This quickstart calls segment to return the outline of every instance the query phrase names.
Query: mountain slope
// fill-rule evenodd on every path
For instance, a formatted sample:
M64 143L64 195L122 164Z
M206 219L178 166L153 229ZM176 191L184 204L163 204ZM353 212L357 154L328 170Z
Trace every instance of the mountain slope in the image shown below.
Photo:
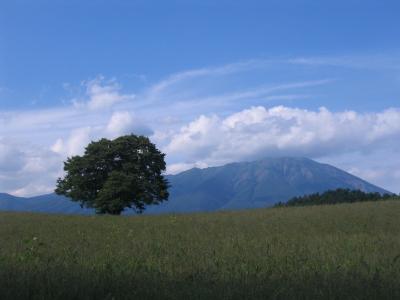
M70 201L68 198L54 194L47 194L29 198L17 197L8 194L0 193L0 210L5 211L22 211L37 212L50 213L73 214L88 214L92 213L92 210L86 209L82 209L78 203Z
M0 193L0 210L9 210L16 211L23 210L23 209L26 205L26 200L25 198L13 196L5 193Z
M363 180L330 165L322 164L306 158L288 158L269 158L253 162L232 163L224 166L201 169L194 168L176 175L168 175L167 177L171 185L169 201L160 205L147 207L146 213L183 212L209 211L234 209L268 207L280 201L285 201L293 197L340 188L357 189L367 192L374 192L385 193L388 192ZM93 213L93 210L79 208L79 204L71 201L64 197L51 194L28 198L20 198L0 193L0 210L27 211L33 211L51 213L72 213L86 214Z
M374 192L385 193L388 192L363 180L330 165L322 164L306 158L269 158L253 162L234 163L223 166L204 169L192 169L182 173L168 177L172 186L170 192L170 201L157 207L149 207L149 211L156 212L173 211L177 212L192 211L208 211L224 209L254 208L270 206L280 201L285 201L293 197L333 189L342 188L357 189L367 192Z

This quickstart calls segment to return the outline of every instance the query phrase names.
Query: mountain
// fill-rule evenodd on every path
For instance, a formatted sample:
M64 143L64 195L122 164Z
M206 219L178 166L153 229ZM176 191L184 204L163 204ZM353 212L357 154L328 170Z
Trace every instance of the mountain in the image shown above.
M25 198L13 196L5 193L0 193L0 210L10 210L14 211L23 210L23 209L25 206Z
M322 164L306 158L299 158L285 157L283 158L269 158L252 162L233 163L222 166L203 169L194 168L176 175L168 175L167 177L171 185L169 201L156 206L149 206L145 213L187 212L208 211L268 207L280 201L286 201L293 197L340 188L357 189L366 192L388 193L387 191L330 165ZM0 194L0 210L25 211L31 211L51 213L72 213L86 214L93 213L93 210L83 209L78 204L58 195L51 194L28 198L15 197L7 194Z
M38 212L49 213L72 214L89 214L93 213L93 210L87 209L82 209L78 203L74 202L63 196L59 196L55 194L47 194L29 198L17 197L4 193L0 193L0 210L7 211L19 211Z
M251 162L232 163L224 166L201 169L196 168L168 177L172 186L170 190L170 201L158 206L149 207L149 212L167 212L207 211L267 207L281 201L286 201L293 197L340 188L357 189L366 192L388 193L388 191L373 185L361 179L330 165L319 163L310 159L304 158L282 157L284 158L267 158L262 160Z

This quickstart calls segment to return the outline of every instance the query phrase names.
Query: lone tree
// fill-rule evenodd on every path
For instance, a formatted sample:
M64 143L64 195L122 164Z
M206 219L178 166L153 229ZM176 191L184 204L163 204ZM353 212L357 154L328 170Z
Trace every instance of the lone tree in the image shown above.
M64 195L80 203L81 207L95 208L97 214L109 214L118 215L126 208L133 208L136 212L140 213L144 210L146 205L157 204L168 199L168 182L161 173L167 168L164 160L165 154L161 153L146 136L127 135L111 140L104 138L96 142L91 142L86 148L83 156L75 156L68 158L64 165L65 177L57 179L57 186L55 192L59 195Z

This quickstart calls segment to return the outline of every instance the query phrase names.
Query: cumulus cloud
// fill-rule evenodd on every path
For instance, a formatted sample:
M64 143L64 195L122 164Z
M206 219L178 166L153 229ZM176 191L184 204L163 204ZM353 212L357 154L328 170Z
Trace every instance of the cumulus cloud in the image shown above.
M87 144L91 141L92 137L92 127L82 127L84 128L79 128L72 131L70 135L65 141L60 138L52 145L51 150L56 153L61 154L64 156L69 156L78 155L82 154Z
M106 129L107 133L113 137L119 136L123 133L125 133L131 129L133 124L133 120L132 116L129 112L125 111L126 112L117 112L113 114L108 124Z
M145 135L147 136L152 134L153 132L149 127L145 125L143 121L139 120L139 118L134 116L133 114L127 111L118 111L113 113L107 125L105 130L106 134L109 138L115 138L119 136L128 134Z
M158 127L150 137L167 155L168 173L177 173L193 167L203 168L209 166L220 165L234 161L252 160L268 156L303 156L320 159L334 164L375 183L392 182L400 169L396 168L389 174L389 166L378 168L361 162L353 164L330 158L340 155L351 157L351 153L362 152L358 157L369 155L383 149L391 149L393 153L400 150L400 109L389 109L375 113L359 113L352 111L333 112L323 107L316 111L282 106L268 108L261 106L255 106L223 117L217 114L201 115L192 121L178 128ZM118 111L113 113L103 125L81 127L71 130L67 137L57 139L51 147L51 151L40 151L30 155L19 148L8 149L4 142L0 147L0 167L4 176L7 167L14 175L7 178L18 178L19 174L27 175L46 173L46 167L58 165L57 172L49 172L53 176L52 181L48 178L48 182L54 182L64 159L69 156L82 154L86 145L91 141L103 137L114 138L120 135L132 133L141 134L140 130L150 130L129 111ZM22 180L22 186L13 186L16 195L35 191L34 186L43 190L52 186ZM21 153L14 158L14 165L8 165L10 154ZM50 164L48 158L54 155Z
M253 159L266 156L277 156L286 155L316 157L349 153L360 150L371 151L388 146L400 148L400 109L390 109L377 113L357 113L353 111L332 112L323 107L316 111L279 106L268 109L259 105L222 118L216 115L206 116L202 115L192 122L182 127L177 133L173 134L164 149L170 156L179 157L187 164L202 163L208 165L222 164L233 161Z
M396 153L400 153L400 109L389 109L374 113L360 113L352 111L333 112L325 108L310 110L288 107L300 99L319 99L325 85L337 84L344 81L339 75L337 81L330 79L332 74L337 78L338 73L324 73L316 78L309 78L303 67L310 68L314 66L337 66L356 67L347 64L356 60L324 60L312 58L289 60L253 60L208 68L195 69L173 74L157 82L149 82L135 95L128 92L115 80L108 80L101 76L84 82L77 88L66 85L71 95L61 107L12 111L0 111L0 192L12 192L19 195L32 195L53 190L56 178L62 173L62 162L66 157L83 153L85 147L89 142L103 137L111 138L130 133L147 135L167 156L167 168L169 173L176 173L189 168L213 166L235 161L251 160L267 156L305 156L335 165L383 186L394 186L400 173L400 161ZM287 106L264 107L278 100ZM278 70L291 76L272 76ZM373 66L381 68L387 66L379 60ZM352 159L337 160L338 154ZM391 150L387 153L374 155L383 149ZM377 165L370 164L372 160L379 161ZM304 100L299 105L309 106ZM364 58L358 65L364 66Z
M50 150L32 145L27 146L10 140L5 141L0 139L0 191L10 193L19 196L48 193L53 191L56 178L61 175L62 157Z
M72 130L67 138L58 138L50 148L54 152L59 154L66 158L75 155L82 155L86 146L92 141L102 138L108 138L113 139L119 136L133 133L139 135L148 135L152 134L152 130L141 122L133 117L133 114L127 111L118 111L113 113L106 124L99 124L96 126L86 126L78 128Z
M121 86L114 80L106 81L103 76L99 76L96 78L83 83L86 88L86 99L82 100L80 99L74 99L73 102L74 106L79 108L82 107L86 107L92 110L97 110L101 109L108 108L116 104L126 100L131 100L135 98L135 94L125 94L121 93Z

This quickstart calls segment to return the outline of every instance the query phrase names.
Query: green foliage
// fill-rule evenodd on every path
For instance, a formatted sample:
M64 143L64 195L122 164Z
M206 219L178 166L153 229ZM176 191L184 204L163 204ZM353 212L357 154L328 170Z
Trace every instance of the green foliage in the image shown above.
M201 214L121 217L107 216L65 216L13 213L0 213L0 299L208 299L400 299L400 201L383 201L337 205L264 209L248 211Z
M277 203L274 207L287 206L297 206L320 205L346 203L362 202L369 201L392 200L398 199L397 195L390 194L370 193L366 193L359 190L341 189L337 189L335 190L330 190L323 193L322 194L318 193L297 197L292 198L285 203L281 202Z
M148 138L142 136L128 135L113 140L103 139L96 142L91 142L86 148L83 156L73 156L64 163L65 178L59 178L55 192L60 195L64 195L75 201L81 202L81 206L95 209L98 214L119 214L126 208L132 208L141 213L146 205L157 204L168 199L168 183L162 174L166 167L164 159L165 155L158 150L155 145L150 142Z

